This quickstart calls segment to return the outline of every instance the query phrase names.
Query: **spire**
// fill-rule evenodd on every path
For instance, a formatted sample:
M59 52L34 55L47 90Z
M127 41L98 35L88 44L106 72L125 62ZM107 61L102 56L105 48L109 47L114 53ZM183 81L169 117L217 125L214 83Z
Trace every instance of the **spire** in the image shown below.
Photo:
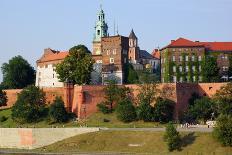
M132 28L130 35L129 34L129 38L133 39L137 39L137 38Z

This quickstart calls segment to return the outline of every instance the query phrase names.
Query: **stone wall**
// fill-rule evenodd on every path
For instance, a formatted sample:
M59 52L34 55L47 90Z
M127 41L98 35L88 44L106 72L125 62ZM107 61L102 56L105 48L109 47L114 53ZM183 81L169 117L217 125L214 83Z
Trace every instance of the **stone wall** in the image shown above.
M29 149L33 149L49 145L58 141L60 141L67 138L86 133L95 132L99 131L99 128L0 128L0 148L8 148Z

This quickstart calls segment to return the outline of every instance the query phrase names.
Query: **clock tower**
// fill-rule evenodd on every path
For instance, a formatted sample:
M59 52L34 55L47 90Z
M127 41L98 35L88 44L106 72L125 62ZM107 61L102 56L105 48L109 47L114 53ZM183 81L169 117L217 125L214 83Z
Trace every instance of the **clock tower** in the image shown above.
M100 10L97 15L97 20L95 25L95 29L93 41L93 55L101 55L102 51L101 50L101 39L102 37L106 37L109 36L108 31L108 26L105 20L105 15L103 10L101 6L100 9Z

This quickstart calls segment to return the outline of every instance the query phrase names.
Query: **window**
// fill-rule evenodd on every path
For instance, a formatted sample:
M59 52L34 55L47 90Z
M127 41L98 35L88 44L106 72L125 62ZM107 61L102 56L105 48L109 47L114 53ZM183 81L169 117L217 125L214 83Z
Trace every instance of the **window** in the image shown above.
M198 61L202 61L202 57L200 56L198 56Z
M173 51L175 51L174 47L172 50Z
M54 87L54 82L53 85Z
M116 49L113 49L113 54L116 55Z
M163 63L163 59L161 57L161 65Z
M165 73L165 68L163 68L163 73Z
M225 57L226 61L228 58L228 56L226 54Z
M222 69L224 71L228 71L228 67L227 66L223 66Z
M183 82L183 77L180 77L180 82Z
M125 57L124 59L124 63L127 63L127 59Z
M179 71L182 72L183 68L182 70L182 66L179 66Z
M192 61L195 61L195 57L196 56L192 55Z
M53 75L53 79L55 77L54 73Z
M173 81L175 84L176 80L176 76L173 76Z
M45 68L48 68L48 65L46 63Z
M127 54L127 50L123 49L123 54Z
M193 82L196 82L196 76L193 76Z
M41 72L39 72L39 76L41 76Z
M110 50L107 50L107 55L110 55Z
M192 66L192 71L195 72L196 68L195 66Z
M179 60L180 62L184 59L183 58L182 56L179 56Z
M175 62L175 56L172 56L172 61Z
M173 71L175 74L176 70L176 66L173 66Z
M199 65L199 72L201 72L202 68L201 70L201 65Z
M182 51L182 49L179 49L179 51Z
M186 54L185 58L185 61L188 61L188 56Z
M100 35L100 30L97 30L97 35Z
M186 68L186 72L190 71L189 70L189 67L188 66L184 67Z
M199 76L199 80L201 83L202 80L202 76Z
M164 58L163 60L164 64L166 62L166 58Z
M110 58L110 62L111 64L114 63L114 58Z

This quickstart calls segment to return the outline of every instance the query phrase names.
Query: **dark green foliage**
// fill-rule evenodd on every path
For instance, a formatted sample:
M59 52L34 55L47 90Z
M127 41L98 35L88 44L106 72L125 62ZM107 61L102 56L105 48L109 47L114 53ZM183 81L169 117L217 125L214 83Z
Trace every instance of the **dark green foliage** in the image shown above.
M154 120L157 121L162 122L166 122L164 123L171 121L173 119L174 109L175 103L172 101L167 99L159 98L158 97L158 101L157 99L155 106L154 104Z
M139 78L139 83L145 84L143 83L147 83L146 84L157 82L160 82L160 75L157 73L152 73L152 72L148 70L145 70L141 71L137 71L137 74Z
M61 97L56 97L55 99L49 108L49 115L51 119L55 122L60 122L58 123L65 122L68 120L68 114L64 106L64 103Z
M134 69L132 65L131 64L127 64L126 67L126 74L125 72L126 76L126 81L124 81L128 84L133 84L138 83L139 79L139 78L136 71Z
M7 95L6 97L6 92L1 89L0 90L0 108L2 106L6 106L6 104L8 100Z
M224 146L232 146L232 116L230 115L220 115L218 119L217 118L217 123L215 129L214 127L213 136Z
M98 110L104 114L112 113L111 112L111 111L107 105L108 105L108 102L102 102L98 104L97 105Z
M215 105L210 98L206 97L203 97L203 98L195 100L194 105L189 107L189 112L192 116L194 119L199 120L203 120L205 122L210 119L211 119L212 115L212 114L216 112Z
M20 56L17 56L10 59L8 63L4 63L1 68L2 69L3 77L2 87L5 89L20 89L32 84L34 84L35 80L35 71L31 65L24 59Z
M116 109L117 118L122 121L125 122L130 122L136 120L136 111L134 106L132 102L128 99L123 99L125 100L120 101L117 106Z
M0 116L0 122L5 122L8 118L5 116Z
M194 92L193 94L192 92L192 95L190 99L188 100L189 106L195 105L194 104L195 100L200 99L202 97L200 95Z
M47 116L47 110L45 107L45 101L46 103L45 97L45 93L37 87L33 86L29 86L23 89L23 90L18 96L16 103L13 105L12 110L12 119L19 122L36 122L40 119Z
M58 77L60 80L60 81L64 82L68 80L73 82L73 84L83 85L84 84L89 84L91 79L91 72L93 71L93 67L94 61L91 56L91 52L83 45L73 46L69 51L69 56L64 59L64 61L56 66L56 72L58 73Z
M232 77L232 54L230 54L229 57L229 63L228 76L231 77ZM228 79L231 81L232 79Z
M231 82L226 85L221 87L220 90L217 91L213 98L214 101L216 105L218 115L219 114L223 114L228 115L232 113L232 84Z
M142 120L146 122L153 121L153 115L154 117L153 108L148 102L140 102L140 103L137 108L136 110L137 116L139 120Z
M164 136L164 140L167 142L168 148L169 151L180 150L181 148L181 138L178 131L176 129L172 123L168 123L168 125L166 127L166 131Z
M219 75L219 69L217 65L216 57L212 56L205 56L202 61L201 63L202 69L202 77L203 82L218 82L220 80Z

